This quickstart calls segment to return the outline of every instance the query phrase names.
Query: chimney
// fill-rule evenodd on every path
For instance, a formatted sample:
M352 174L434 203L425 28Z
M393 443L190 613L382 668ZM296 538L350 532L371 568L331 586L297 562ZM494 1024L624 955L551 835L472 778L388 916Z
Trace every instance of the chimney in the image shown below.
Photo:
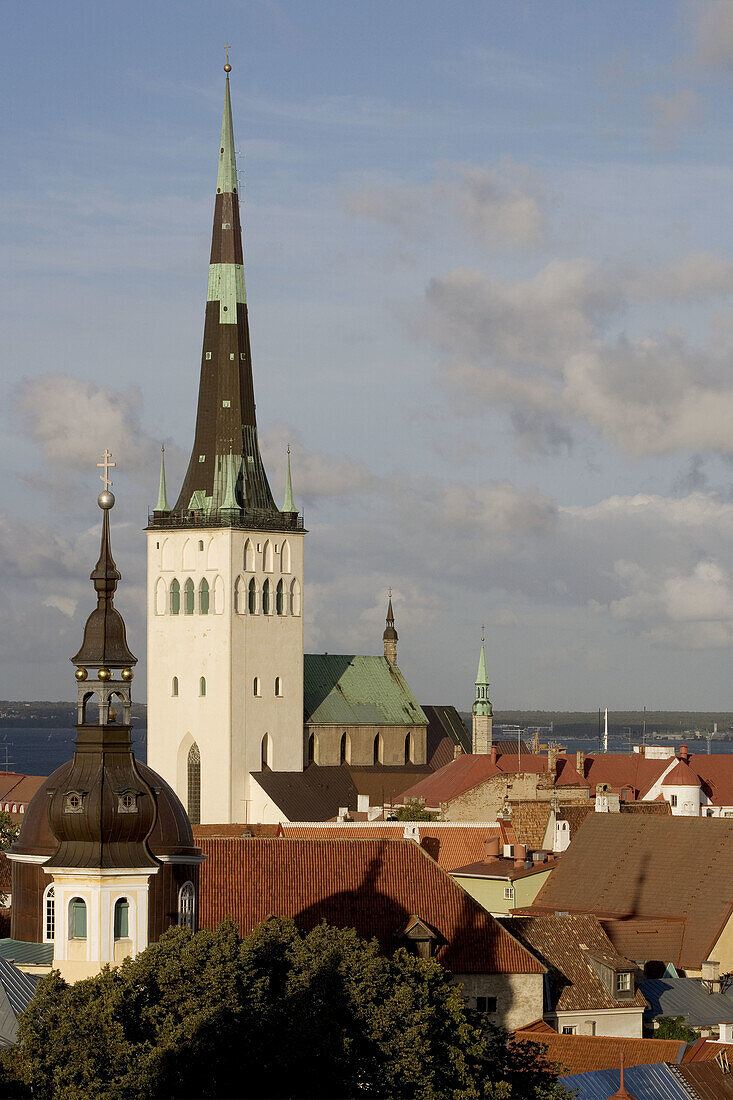
M369 794L357 794L357 811L361 813L368 813L369 809Z
M524 867L527 853L527 849L525 845L521 844L514 844L514 864L515 868L519 868Z
M501 845L499 836L495 837L487 838L484 843L484 857L487 862L499 857Z
M584 770L585 754L582 750L578 750L576 754L576 769L581 777L584 777Z
M723 1043L733 1044L733 1023L729 1022L719 1023L719 1033L718 1042Z
M559 750L559 746L550 744L548 747L548 774L554 778L556 771L556 766Z
M462 746L457 742L454 746L454 759L458 758L463 752Z
M680 744L679 751L679 758L687 764L689 757L689 752L687 744Z
M706 960L702 962L701 975L701 981L703 986L708 992L715 993L720 993L720 979L719 977L720 965L718 961Z
M348 819L349 810L348 807L339 807L337 817L337 821L342 822Z
M496 766L497 758L497 750L496 746L492 745L490 752L490 756L491 764Z

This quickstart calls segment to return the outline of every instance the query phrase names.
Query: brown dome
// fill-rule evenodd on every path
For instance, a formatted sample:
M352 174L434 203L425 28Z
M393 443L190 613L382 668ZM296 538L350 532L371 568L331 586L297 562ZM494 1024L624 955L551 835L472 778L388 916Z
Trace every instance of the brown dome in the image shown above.
M198 850L194 841L191 825L182 803L170 786L148 766L137 760L136 766L142 778L152 789L157 811L154 826L147 842L153 855L196 854ZM50 789L65 787L73 761L71 760L58 767L38 790L27 808L19 836L12 848L13 853L35 855L52 855L58 847L58 841L52 831L49 819Z

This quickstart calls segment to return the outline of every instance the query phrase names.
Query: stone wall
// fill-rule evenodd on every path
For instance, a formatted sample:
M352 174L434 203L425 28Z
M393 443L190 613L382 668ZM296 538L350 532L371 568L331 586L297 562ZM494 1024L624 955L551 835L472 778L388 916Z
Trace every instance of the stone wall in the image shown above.
M427 759L426 742L426 727L418 725L412 726L401 725L395 726L327 726L310 724L305 727L305 759L309 760L309 740L313 736L313 760L321 766L338 766L342 761L341 751L342 739L346 735L345 762L357 766L372 766L375 762L375 744L381 746L377 752L377 762L389 766L400 766L406 763L425 764Z
M469 1007L476 1008L476 997L497 997L497 1012L489 1016L490 1021L511 1030L521 1027L543 1016L543 974L466 974L454 976L456 982L463 986L463 995Z
M451 821L495 820L506 800L550 801L557 797L558 790L547 773L521 773L494 776L451 800L443 809L445 819ZM563 803L585 801L588 796L588 786L578 787L562 786L561 791Z

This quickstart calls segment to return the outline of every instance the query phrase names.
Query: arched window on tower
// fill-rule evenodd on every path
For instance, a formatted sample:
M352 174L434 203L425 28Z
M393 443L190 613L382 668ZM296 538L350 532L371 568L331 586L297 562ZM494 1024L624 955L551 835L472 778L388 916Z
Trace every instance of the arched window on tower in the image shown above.
M297 578L293 580L291 585L290 594L291 614L294 616L300 616L301 612L301 588Z
M248 608L250 614L257 614L257 583L254 577L250 579L248 590Z
M55 890L53 882L45 889L43 897L43 937L45 942L52 942L54 939L55 927Z
M178 615L180 612L180 584L178 580L174 578L171 583L170 588L170 599L169 606L171 615Z
M179 693L179 681L177 676L172 677L171 692L172 697L178 697Z
M86 940L87 936L87 909L85 901L78 897L74 897L69 903L68 939Z
M129 939L129 902L127 898L123 897L116 900L114 910L114 940Z
M264 581L262 592L262 611L264 615L271 615L271 591L270 582L269 578Z
M272 767L272 740L268 732L262 737L261 752L261 765L263 769Z
M344 732L341 737L340 742L340 764L350 763L351 751L351 741L348 733Z
M181 886L178 897L178 925L181 927L188 927L192 932L195 931L195 891L193 883L189 881Z
M381 733L378 733L375 737L373 751L373 764L383 763L383 739Z
M413 734L410 730L405 738L404 757L404 763L407 764L412 763L414 750L413 745Z
M285 602L284 583L281 577L277 584L276 591L276 612L279 617L285 614Z
M291 561L289 544L288 544L287 540L283 542L281 549L281 573L290 573L291 569Z
M263 551L263 568L265 572L273 572L274 566L273 546L269 539L265 543Z
M317 740L315 733L311 733L308 739L308 764L316 762Z
M196 825L200 824L201 791L201 766L200 751L195 741L189 749L187 765L187 812L191 823Z
M195 608L194 584L192 579L188 578L185 583L184 588L184 615L193 615Z
M200 689L199 693L201 697L205 697L207 693L207 686L205 677L201 676L200 679Z
M277 698L283 697L283 686L282 679L280 676L276 676L274 683L274 693Z
M251 572L255 571L255 554L254 547L250 539L247 539L244 554L244 567L246 571Z
M241 576L238 576L235 582L234 591L234 610L235 614L244 614L246 610L244 595L244 584Z
M209 612L210 602L210 592L208 582L206 578L202 578L199 588L199 613L206 616Z

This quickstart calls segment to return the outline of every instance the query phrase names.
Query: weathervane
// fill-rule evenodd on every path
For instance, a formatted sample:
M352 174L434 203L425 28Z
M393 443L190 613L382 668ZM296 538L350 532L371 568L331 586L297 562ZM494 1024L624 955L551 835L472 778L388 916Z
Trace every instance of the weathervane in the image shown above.
M99 475L100 479L103 482L104 490L108 491L110 486L113 484L109 476L109 470L116 467L116 463L111 461L112 455L106 448L102 457L103 461L96 464L98 468L103 468L104 473Z

